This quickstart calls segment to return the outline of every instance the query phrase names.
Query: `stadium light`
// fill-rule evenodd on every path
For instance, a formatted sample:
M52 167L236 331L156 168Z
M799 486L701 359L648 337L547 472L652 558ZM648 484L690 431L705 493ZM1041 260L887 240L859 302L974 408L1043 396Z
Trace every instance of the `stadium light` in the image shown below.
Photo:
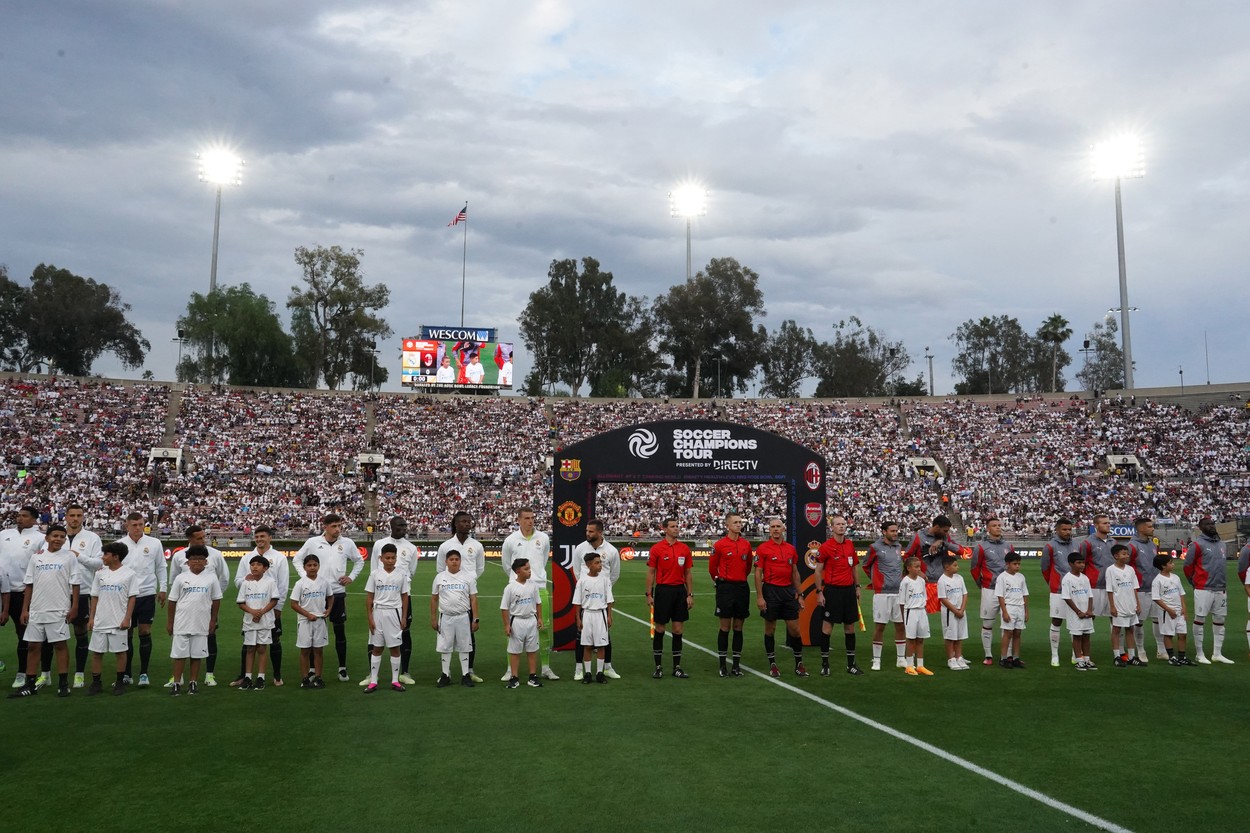
M1124 364L1124 384L1126 390L1132 390L1134 386L1129 315L1131 310L1128 299L1124 237L1121 198L1121 178L1139 178L1145 176L1144 154L1140 138L1129 133L1100 142L1092 147L1091 162L1094 179L1102 180L1113 179L1115 183L1115 199L1119 278L1122 349Z
M700 185L689 183L678 187L669 194L671 216L686 219L686 279L690 280L692 273L691 248L691 227L693 217L706 216L708 191Z
M242 182L242 170L245 164L243 160L228 150L217 148L197 154L198 164L198 180L216 185L216 196L209 293L215 292L217 285L217 262L222 188L226 185L240 186Z

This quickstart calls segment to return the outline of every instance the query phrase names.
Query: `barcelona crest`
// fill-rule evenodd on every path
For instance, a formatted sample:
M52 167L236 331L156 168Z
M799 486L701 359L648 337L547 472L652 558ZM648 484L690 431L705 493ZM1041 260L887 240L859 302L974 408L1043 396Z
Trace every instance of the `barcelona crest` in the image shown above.
M561 463L560 477L563 479L570 482L578 480L581 475L581 463L580 459L563 459Z

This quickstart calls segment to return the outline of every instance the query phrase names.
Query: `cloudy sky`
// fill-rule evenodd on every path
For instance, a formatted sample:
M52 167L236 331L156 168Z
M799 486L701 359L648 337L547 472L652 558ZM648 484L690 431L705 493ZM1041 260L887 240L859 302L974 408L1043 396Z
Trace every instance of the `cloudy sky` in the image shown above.
M223 195L218 282L250 284L282 305L299 275L291 255L297 245L363 248L365 279L392 287L390 360L397 380L399 339L423 324L458 324L462 235L446 225L468 200L468 323L517 337L517 316L555 258L595 256L628 293L654 297L685 277L684 224L668 215L667 191L692 179L711 190L707 215L694 223L693 262L730 255L760 273L771 329L789 317L829 338L831 324L852 314L906 343L921 372L925 345L933 348L938 392L950 389L951 332L970 316L1012 314L1030 331L1056 310L1073 322L1075 353L1082 333L1119 303L1113 187L1089 176L1089 147L1106 136L1135 130L1146 144L1147 175L1122 186L1138 386L1203 381L1205 331L1213 383L1250 378L1250 341L1244 337L1250 216L1250 5L1231 2L728 2L252 2L68 2L7 4L0 58L0 260L22 281L43 261L117 286L153 347L147 366L160 378L172 378L174 322L192 292L208 288L214 191L196 179L196 151L225 143L248 161L242 186ZM518 344L518 380L529 367ZM107 358L95 370L119 372Z

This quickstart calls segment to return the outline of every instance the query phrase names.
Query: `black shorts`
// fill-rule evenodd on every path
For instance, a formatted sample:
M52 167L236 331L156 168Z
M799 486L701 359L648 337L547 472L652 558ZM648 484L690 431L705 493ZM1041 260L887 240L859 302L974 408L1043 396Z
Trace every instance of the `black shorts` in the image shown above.
M132 620L132 627L138 625L151 625L154 621L156 606L156 595L148 595L136 598Z
M687 589L683 583L679 585L658 585L654 588L653 603L653 618L656 625L665 625L671 622L684 622L688 620Z
M799 614L799 604L795 597L793 586L789 585L784 586L768 584L763 584L762 593L766 605L761 614L766 621L774 622L778 620L790 621L798 619Z
M855 586L824 585L823 592L825 601L824 610L824 621L832 623L854 624L859 621L860 612Z
M347 618L346 593L339 593L332 596L331 608L328 617L329 622L336 624L340 624L345 622Z
M716 584L716 608L715 613L718 618L744 620L750 616L750 595L749 588L746 582L733 582L722 580Z
M80 590L76 614L72 624L84 626L89 622L90 616L90 600L91 598L89 593L85 593Z

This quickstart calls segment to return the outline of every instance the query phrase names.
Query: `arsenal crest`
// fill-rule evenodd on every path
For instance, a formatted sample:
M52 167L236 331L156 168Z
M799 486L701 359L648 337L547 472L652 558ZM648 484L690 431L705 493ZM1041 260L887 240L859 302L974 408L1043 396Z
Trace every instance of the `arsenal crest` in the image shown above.
M581 507L576 503L572 501L566 501L557 508L557 517L561 524L568 527L576 526L581 519L583 514Z
M561 463L560 477L563 479L570 482L578 480L581 475L581 470L580 459L563 459Z
M814 527L819 526L823 516L823 511L822 506L818 503L807 503L805 506L805 517L810 526Z

